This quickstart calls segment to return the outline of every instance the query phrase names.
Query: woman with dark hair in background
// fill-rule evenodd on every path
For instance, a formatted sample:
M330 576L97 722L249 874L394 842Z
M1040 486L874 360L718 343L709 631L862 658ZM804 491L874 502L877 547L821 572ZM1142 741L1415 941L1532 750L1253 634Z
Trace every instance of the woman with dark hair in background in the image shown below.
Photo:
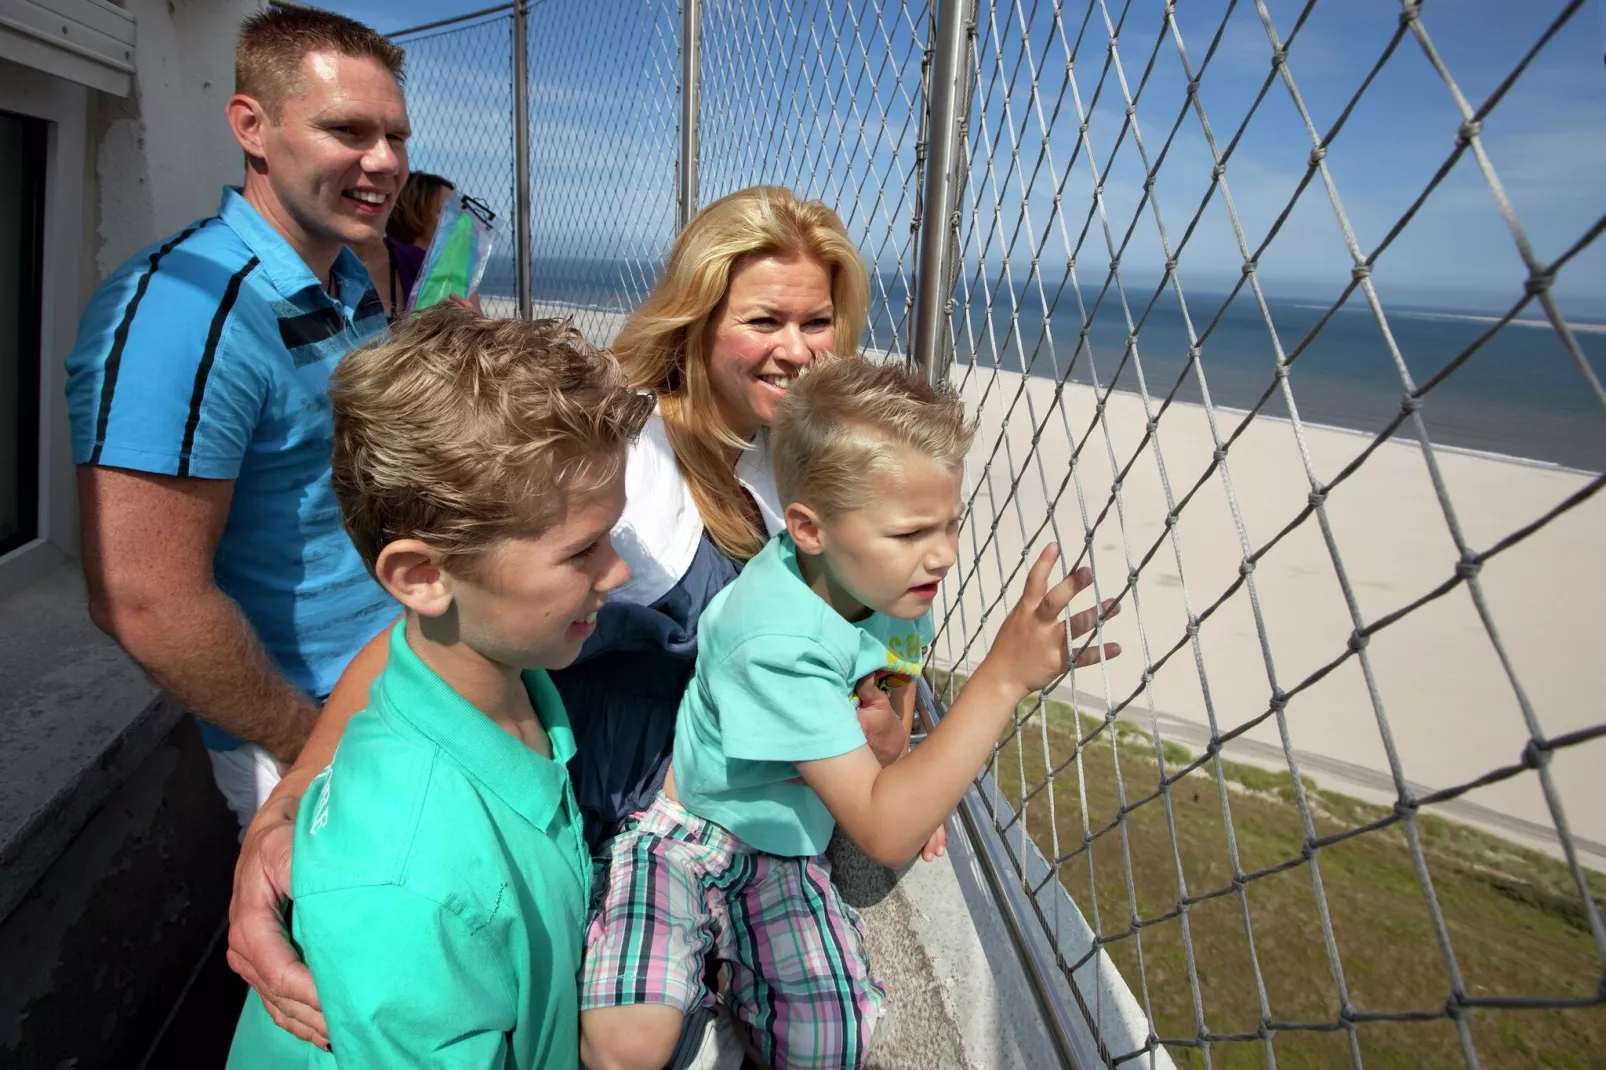
M412 172L398 195L386 225L386 237L365 246L352 248L369 272L388 320L394 322L404 309L423 265L425 255L434 236L442 208L455 187L450 181L438 175L426 172Z

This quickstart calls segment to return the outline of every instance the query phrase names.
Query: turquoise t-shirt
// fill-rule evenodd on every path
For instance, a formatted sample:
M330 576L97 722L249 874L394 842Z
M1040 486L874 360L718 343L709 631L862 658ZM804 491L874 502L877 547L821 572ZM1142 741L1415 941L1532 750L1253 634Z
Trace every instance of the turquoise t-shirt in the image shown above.
M342 1067L578 1067L578 976L592 871L565 765L575 748L561 701L546 672L525 672L524 683L551 742L552 759L540 756L474 709L411 651L400 623L391 635L389 663L372 688L369 708L351 719L332 764L311 785L299 813L294 846L292 934L314 976L334 1052L331 1056L274 1025L254 991L244 1005L228 1063L229 1070Z
M796 762L825 759L851 752L867 742L857 719L854 683L868 675L918 676L932 633L931 615L911 622L876 613L861 621L848 622L806 585L799 570L795 545L785 533L770 541L732 584L715 597L699 620L699 652L694 675L679 709L673 757L674 778L681 804L691 812L724 827L750 846L774 855L807 856L825 852L835 821L813 789L797 782Z

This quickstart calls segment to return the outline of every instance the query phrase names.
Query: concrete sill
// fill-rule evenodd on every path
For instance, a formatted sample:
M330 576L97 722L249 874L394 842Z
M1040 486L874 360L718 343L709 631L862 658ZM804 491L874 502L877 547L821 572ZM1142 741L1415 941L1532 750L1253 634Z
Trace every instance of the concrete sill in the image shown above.
M89 620L82 578L74 561L0 600L0 919L6 918L77 833L169 733L183 712L173 703L162 699L152 682Z

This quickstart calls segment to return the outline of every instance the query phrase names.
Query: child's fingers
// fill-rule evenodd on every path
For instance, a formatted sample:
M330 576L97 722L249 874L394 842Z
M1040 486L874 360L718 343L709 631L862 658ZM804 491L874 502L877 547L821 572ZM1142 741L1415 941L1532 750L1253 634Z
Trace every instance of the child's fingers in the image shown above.
M1044 594L1039 605L1039 612L1043 619L1050 620L1058 618L1064 611L1075 596L1092 583L1092 570L1085 566L1074 571Z
M1104 619L1108 620L1119 613L1119 604L1113 599L1106 599L1101 606L1082 611L1069 618L1070 635L1075 639L1086 634L1094 628L1098 622L1100 610L1102 609Z
M1022 598L1027 604L1036 605L1040 603L1047 588L1049 574L1060 553L1057 543L1049 543L1043 550L1029 572L1026 579Z
M1098 664L1100 660L1100 647L1091 646L1079 654L1076 659L1077 667L1082 668L1090 667ZM1104 660L1112 659L1119 656L1121 652L1120 644L1111 642L1103 645Z

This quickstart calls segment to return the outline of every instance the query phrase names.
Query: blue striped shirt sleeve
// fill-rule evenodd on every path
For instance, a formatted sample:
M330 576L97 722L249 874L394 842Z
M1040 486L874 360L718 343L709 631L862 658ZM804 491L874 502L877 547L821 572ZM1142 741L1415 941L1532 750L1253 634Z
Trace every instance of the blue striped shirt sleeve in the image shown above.
M187 231L130 261L96 292L82 318L77 344L67 360L67 393L75 463L127 468L160 474L209 478L236 478L269 388L265 365L238 324L242 294L256 261L215 258L216 243Z

